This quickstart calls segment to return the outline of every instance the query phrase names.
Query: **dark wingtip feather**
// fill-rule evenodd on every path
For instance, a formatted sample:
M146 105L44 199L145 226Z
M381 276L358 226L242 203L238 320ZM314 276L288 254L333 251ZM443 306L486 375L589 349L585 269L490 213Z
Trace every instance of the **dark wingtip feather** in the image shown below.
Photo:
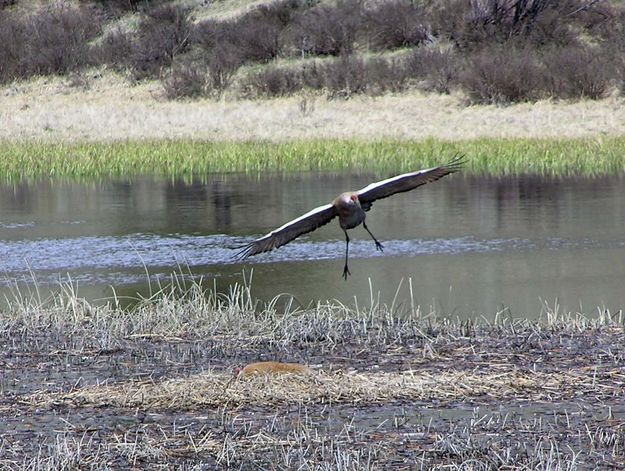
M244 260L250 256L252 251L253 251L254 242L251 243L244 246L235 247L237 248L235 249L240 249L234 256L233 258L240 262L244 261Z
M465 167L467 162L465 154L456 153L448 163L444 166L450 173L454 173L460 171Z

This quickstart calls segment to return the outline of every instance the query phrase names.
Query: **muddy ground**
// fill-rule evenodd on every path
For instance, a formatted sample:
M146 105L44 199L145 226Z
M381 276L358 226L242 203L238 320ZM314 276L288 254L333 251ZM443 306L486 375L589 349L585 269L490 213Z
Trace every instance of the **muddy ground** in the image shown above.
M7 330L1 335L0 466L7 469L202 469L456 469L625 469L625 350L621 326L542 326L524 324L517 326L457 326L452 329L414 329L413 334L388 342L369 329L366 337L355 331L353 338L310 338L293 342L219 334L208 338L186 338L144 334L117 340L115 348L97 349L57 333ZM293 361L311 365L313 374L232 379L232 367L259 360Z

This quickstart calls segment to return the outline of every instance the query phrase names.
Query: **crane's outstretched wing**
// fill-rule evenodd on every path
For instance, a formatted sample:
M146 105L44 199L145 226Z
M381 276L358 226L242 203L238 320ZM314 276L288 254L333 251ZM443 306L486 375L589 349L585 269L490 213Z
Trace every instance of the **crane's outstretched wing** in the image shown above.
M459 171L465 163L464 156L460 155L453 158L448 164L436 167L399 175L391 178L370 184L356 192L359 200L364 210L368 211L375 200L382 199L397 193L409 191L424 184L435 181L449 174Z
M327 204L316 208L276 229L264 236L252 242L243 248L237 255L242 259L264 252L270 251L284 245L298 237L330 222L337 214L335 207L331 204Z

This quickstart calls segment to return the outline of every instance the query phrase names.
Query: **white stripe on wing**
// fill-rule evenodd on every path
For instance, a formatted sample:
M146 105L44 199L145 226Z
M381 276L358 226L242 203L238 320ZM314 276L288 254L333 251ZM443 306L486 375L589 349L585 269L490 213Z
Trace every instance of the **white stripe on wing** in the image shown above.
M312 210L297 218L284 224L284 225L274 230L262 237L255 241L261 241L270 237L289 227L290 226L295 224L315 215L315 214L326 210L332 208L333 204L328 204L312 209Z
M421 174L429 172L436 169L437 167L425 169L414 172L407 173L399 175L380 181L372 183L358 191L356 193L360 196L367 192L372 190L402 179L408 177L412 177Z

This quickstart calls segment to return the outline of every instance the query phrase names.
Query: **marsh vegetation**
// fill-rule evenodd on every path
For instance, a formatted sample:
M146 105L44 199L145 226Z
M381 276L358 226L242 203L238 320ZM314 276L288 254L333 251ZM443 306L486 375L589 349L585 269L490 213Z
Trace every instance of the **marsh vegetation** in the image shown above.
M560 312L556 306L546 307L537 321L498 318L493 322L454 322L415 306L364 305L356 309L328 302L304 309L255 301L246 285L235 285L229 293L221 296L175 278L172 283L130 309L121 309L113 298L108 305L95 306L76 296L72 285L61 285L54 296L44 299L16 293L8 309L0 311L0 337L3 367L0 415L8 427L3 434L1 465L15 469L78 467L129 469L180 466L189 469L262 465L270 469L308 467L314 469L378 469L391 466L522 468L568 469L588 466L609 467L623 461L622 360L622 314L603 310L591 315ZM259 359L276 359L309 364L314 373L304 376L258 376L233 380L232 368Z
M241 172L256 174L263 172L326 171L351 171L383 174L405 172L439 165L455 154L463 154L466 158L465 174L507 175L512 174L561 175L597 175L617 173L625 168L625 139L621 137L579 139L481 139L451 142L434 139L419 141L375 140L303 140L274 143L268 142L218 142L187 140L171 140L72 143L50 142L0 142L3 158L0 162L0 176L11 181L24 178L63 177L96 179L110 177L127 177L144 174L179 177L188 177L223 172Z

